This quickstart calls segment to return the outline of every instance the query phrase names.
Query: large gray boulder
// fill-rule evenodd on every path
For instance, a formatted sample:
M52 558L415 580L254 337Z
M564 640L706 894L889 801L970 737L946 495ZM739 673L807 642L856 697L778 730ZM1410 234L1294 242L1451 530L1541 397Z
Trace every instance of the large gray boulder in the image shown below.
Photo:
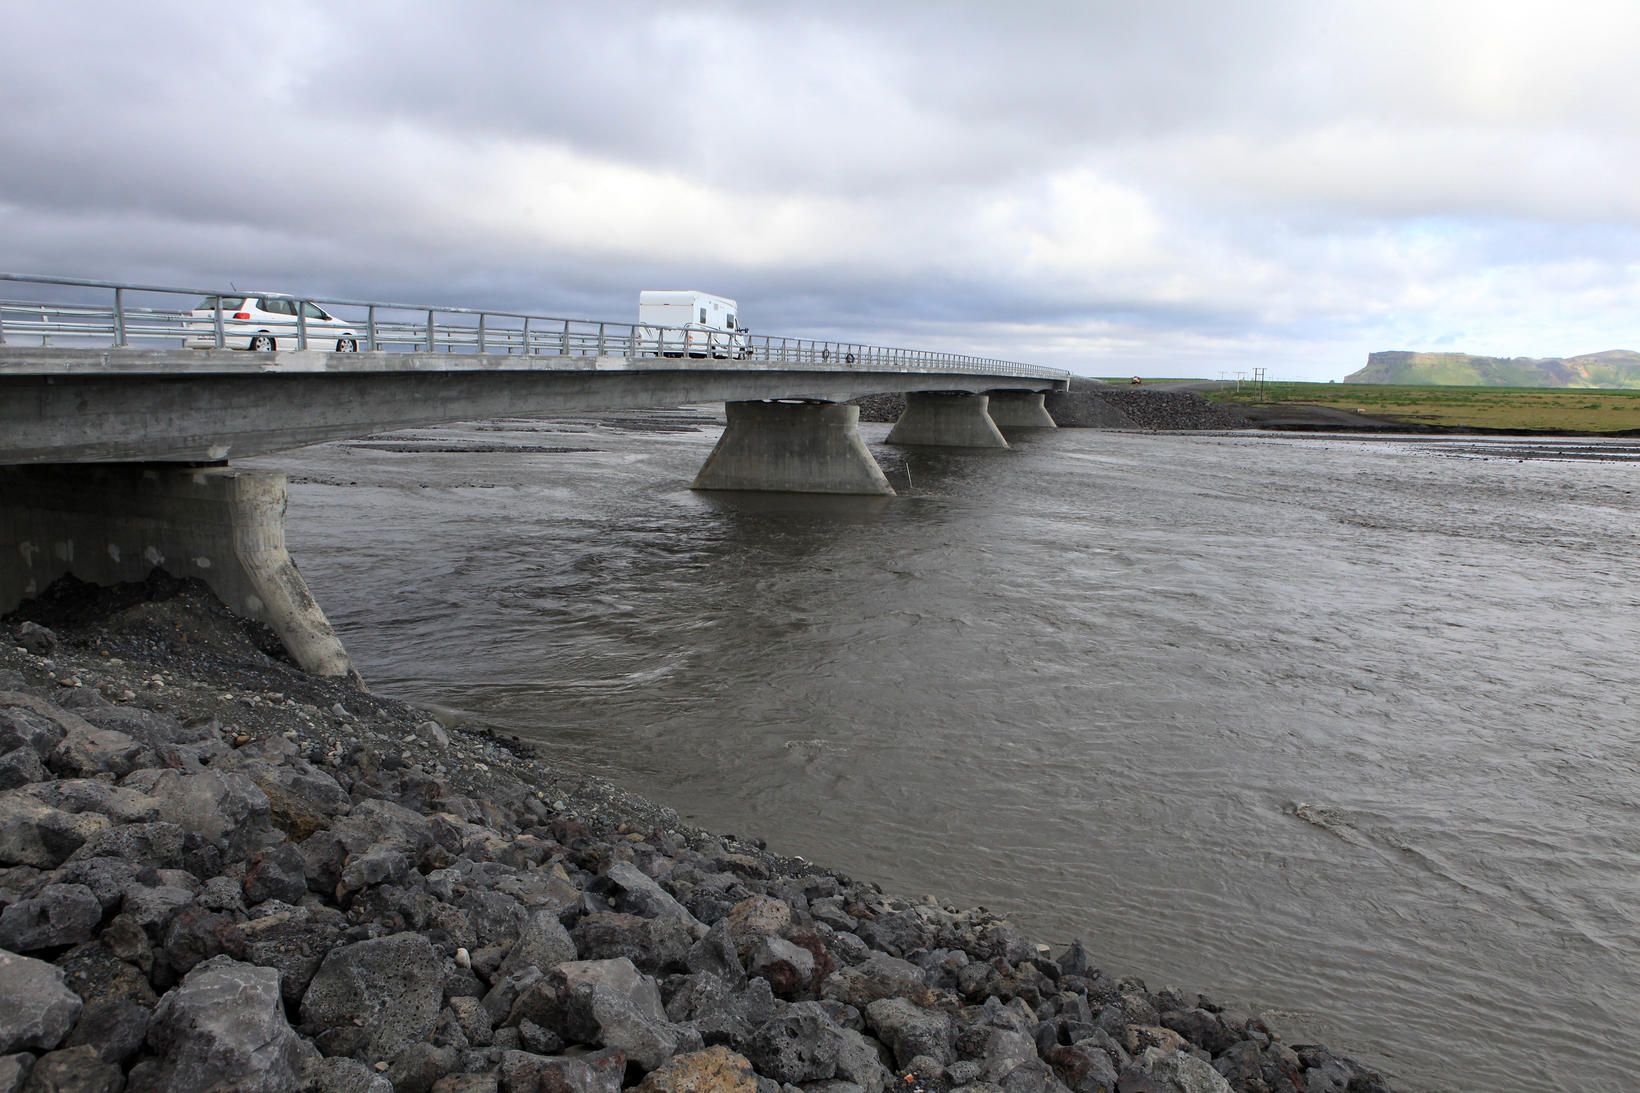
M1161 1013L1159 1024L1176 1032L1192 1044L1216 1057L1238 1042L1238 1037L1219 1016L1200 1007L1183 1010L1173 1010Z
M325 957L335 946L345 926L345 920L335 911L288 907L239 924L227 935L233 953L254 964L273 968L281 972L281 993L293 1011L299 1006L310 983Z
M64 973L58 968L43 961L0 950L0 1055L26 1050L49 1051L61 1043L80 1015L83 1005L81 998L66 986Z
M220 740L219 731L209 719L187 726L170 714L133 705L119 705L98 702L94 699L84 704L72 703L83 718L100 728L116 730L131 736L159 754L178 754L178 745L190 746L184 752L196 749L201 745L215 744Z
M345 815L352 810L352 799L333 777L299 757L287 756L272 758L263 757L262 741L236 751L214 765L217 769L237 771L250 778L263 792L269 803L271 821L293 841L299 842L330 826L334 818Z
M85 841L69 858L76 861L99 857L114 857L130 862L141 868L173 869L182 867L185 831L176 824L161 821L129 824L108 828L106 817L83 815L79 818L101 820L104 827Z
M176 1093L196 1093L230 1088L243 1093L285 1093L297 1087L305 1053L300 1039L286 1021L280 997L277 972L218 956L192 969L178 986L162 997L152 1017L147 1040L160 1059L145 1076L152 1085Z
M436 870L425 876L427 890L439 900L468 908L467 898L479 892L488 892L509 897L521 907L530 910L548 910L558 916L581 901L582 893L560 868L524 870L498 862L481 862L459 859L446 868Z
M1075 1093L1105 1093L1117 1087L1119 1074L1111 1056L1091 1038L1070 1046L1056 1045L1050 1048L1046 1059L1061 1082Z
M584 959L612 959L626 957L645 973L659 976L687 970L688 955L697 941L693 931L680 919L669 917L645 918L624 913L599 911L586 914L574 925L573 938L579 956Z
M125 779L124 786L147 794L158 802L158 819L175 824L234 854L242 854L268 843L271 826L269 800L257 784L244 774L207 769L196 774L175 770L146 770Z
M608 897L617 910L647 918L670 917L683 921L697 937L705 935L706 928L681 904L654 880L630 863L616 863L608 868L604 876L592 886Z
M555 913L548 911L535 911L528 916L517 940L500 966L500 974L504 976L525 965L535 966L544 972L562 963L573 961L578 957L576 944Z
M675 1022L688 1024L697 1030L707 1044L728 1044L738 1046L748 1041L756 1028L771 1018L780 1006L766 980L753 980L743 988L732 987L712 973L702 972L687 977L673 989L667 1008L668 1015Z
M810 1002L791 1006L786 1012L763 1023L745 1044L744 1051L759 1073L782 1082L794 1084L830 1079L836 1075L839 1058L845 1047L842 1028L834 1023L818 1004Z
M837 1059L836 1078L859 1086L867 1093L881 1093L893 1083L893 1076L881 1060L878 1043L859 1032L848 1028L839 1028L840 1046Z
M120 917L128 919L141 928L153 943L158 944L163 938L166 930L178 913L193 903L193 894L189 889L168 884L149 885L138 883L129 887L122 902Z
M344 872L351 860L370 858L369 864L358 864L348 882L349 891L390 879L395 869L402 877L433 843L429 822L420 814L386 801L369 799L358 802L347 815L335 819L329 827L316 831L300 844L310 885L321 891L332 890L343 882Z
M507 1022L513 1025L527 1019L558 1033L568 1041L622 1049L628 1059L645 1071L654 1069L672 1055L701 1048L704 1041L695 1029L669 1021L655 980L639 972L629 959L563 962L522 992Z
M68 726L65 735L46 759L47 766L60 777L79 778L107 774L122 777L138 769L154 766L159 758L140 741L121 731L100 728L63 710L59 723Z
M114 785L104 780L85 778L70 778L32 785L22 792L43 804L69 812L78 813L92 812L104 815L117 824L149 822L159 818L160 802L135 789Z
M349 854L343 861L336 890L336 898L345 904L356 894L366 889L382 885L398 885L408 878L414 867L414 860L408 851L395 842L383 842L372 845L361 852Z
M985 1044L983 1056L984 1063L983 1077L1000 1085L1020 1064L1039 1063L1037 1043L1034 1037L1009 1029L996 1028L991 1030Z
M123 1065L135 1056L143 1046L151 1018L151 1010L129 999L130 998L96 998L85 1007L75 1027L65 1042L67 1047L88 1046L95 1048L103 1062Z
M26 952L75 944L89 940L94 934L102 916L103 906L90 888L80 884L48 884L36 897L15 902L0 913L0 947L15 952Z
M302 999L300 1011L302 1025L327 1055L348 1055L368 1061L390 1060L408 1047L427 1038L436 1026L441 1007L444 963L423 935L406 932L334 948L324 959Z
M52 776L37 753L29 747L21 746L0 754L0 791L46 781Z
M1158 1093L1232 1093L1231 1085L1211 1065L1183 1051L1168 1051L1152 1046L1139 1055L1121 1075L1121 1083L1124 1088L1131 1083L1137 1087L1153 1089ZM1140 1080L1148 1081L1149 1086L1138 1086Z
M26 865L47 869L60 865L92 838L111 827L108 817L96 814L77 814L52 807L18 791L0 794L0 867Z
M8 752L18 747L27 747L43 760L52 752L65 735L65 730L43 710L31 708L36 705L45 706L40 700L15 692L0 692L0 751Z
M901 997L919 1004L928 1001L930 994L925 973L921 967L908 961L881 953L874 953L861 964L839 970L828 977L823 984L821 992L823 998L839 1001L863 1010L873 1002L886 997Z
M460 889L448 902L459 909L467 924L467 930L460 935L460 944L471 949L493 948L510 949L520 938L530 914L523 903L512 895L484 887Z
M721 919L710 928L706 935L693 945L685 956L686 967L691 972L713 974L731 986L738 987L744 985L748 978L726 919Z
M884 998L870 1004L866 1011L867 1021L880 1040L891 1048L899 1066L906 1067L916 1056L929 1056L944 1066L954 1061L955 1029L950 1016L942 1011L923 1009L902 998Z
M245 901L254 905L272 899L294 905L307 893L307 882L304 857L292 843L282 842L250 855L242 882L242 891Z

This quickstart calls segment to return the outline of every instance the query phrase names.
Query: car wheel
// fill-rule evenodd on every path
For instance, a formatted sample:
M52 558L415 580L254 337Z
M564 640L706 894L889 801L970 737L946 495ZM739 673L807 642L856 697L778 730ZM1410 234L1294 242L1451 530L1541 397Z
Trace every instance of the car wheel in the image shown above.
M337 352L358 352L358 344L357 339L347 338L337 340L336 349Z
M249 347L250 351L261 352L272 351L276 349L276 340L270 335L256 335L250 338Z

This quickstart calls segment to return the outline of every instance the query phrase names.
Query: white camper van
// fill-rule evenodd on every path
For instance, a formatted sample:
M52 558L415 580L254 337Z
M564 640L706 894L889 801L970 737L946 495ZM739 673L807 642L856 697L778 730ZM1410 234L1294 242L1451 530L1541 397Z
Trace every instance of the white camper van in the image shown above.
M687 355L693 357L742 358L748 355L750 347L746 329L739 325L736 302L723 297L690 290L645 290L640 292L638 316L640 347L656 346L662 355L672 357Z

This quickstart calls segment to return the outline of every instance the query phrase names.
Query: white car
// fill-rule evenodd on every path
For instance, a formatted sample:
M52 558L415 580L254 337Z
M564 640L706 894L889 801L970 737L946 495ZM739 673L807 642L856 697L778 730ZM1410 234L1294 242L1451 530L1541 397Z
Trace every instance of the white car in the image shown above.
M269 294L246 293L220 297L206 297L190 312L185 343L190 348L215 348L215 316L220 298L224 348L272 351L281 348L294 349L299 347L298 302L293 298ZM310 301L300 303L309 349L359 352L359 332L354 326L332 316Z

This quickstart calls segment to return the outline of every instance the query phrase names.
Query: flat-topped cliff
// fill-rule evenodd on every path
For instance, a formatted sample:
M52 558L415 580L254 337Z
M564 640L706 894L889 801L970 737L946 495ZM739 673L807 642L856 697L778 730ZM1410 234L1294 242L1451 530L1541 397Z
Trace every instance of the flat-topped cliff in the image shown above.
M1384 351L1371 353L1365 367L1343 378L1346 383L1417 385L1604 388L1640 388L1640 353L1628 350L1611 350L1565 358L1491 357L1457 353L1433 353L1406 351Z

